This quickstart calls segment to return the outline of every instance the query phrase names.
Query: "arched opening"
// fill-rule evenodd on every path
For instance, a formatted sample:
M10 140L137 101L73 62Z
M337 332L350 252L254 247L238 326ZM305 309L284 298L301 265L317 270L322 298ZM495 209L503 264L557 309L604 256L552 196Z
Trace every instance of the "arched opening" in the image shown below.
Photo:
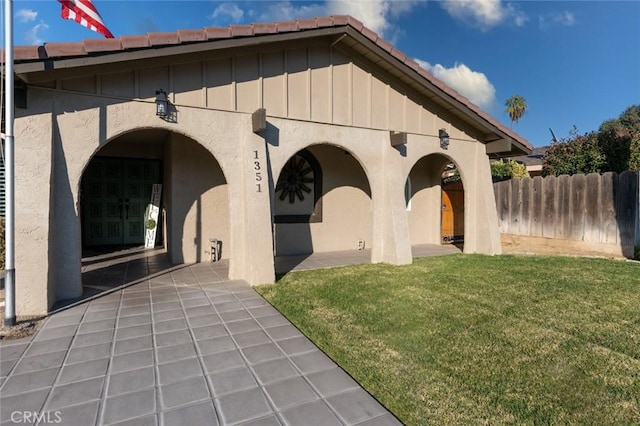
M287 161L279 175L275 188L274 201L274 213L275 231L274 240L276 256L303 255L351 250L355 251L368 249L372 238L371 199L371 191L367 177L358 160L342 148L326 144L310 146L298 152Z
M125 284L177 264L228 259L229 227L229 205L227 183L222 169L212 154L197 142L183 135L160 129L141 129L121 135L110 141L93 156L85 168L80 182L80 223L82 247L82 282L103 289ZM212 240L216 240L216 258L212 259ZM157 217L150 213L157 208Z
M464 191L463 180L456 165L447 157L436 153L422 158L414 165L409 174L405 186L405 196L407 203L407 212L409 221L410 237L412 246L440 244L456 244L461 250L464 239Z

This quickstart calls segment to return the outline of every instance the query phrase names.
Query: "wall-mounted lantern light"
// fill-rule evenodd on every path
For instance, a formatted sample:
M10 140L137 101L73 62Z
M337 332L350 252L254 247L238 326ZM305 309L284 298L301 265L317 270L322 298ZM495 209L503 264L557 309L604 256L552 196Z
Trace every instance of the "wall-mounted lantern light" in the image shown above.
M158 91L156 91L156 97L155 101L156 105L156 115L162 117L167 117L169 113L168 110L168 100L167 93L161 89Z
M449 143L449 135L446 131L445 129L439 129L439 133L440 145L442 149L448 149Z

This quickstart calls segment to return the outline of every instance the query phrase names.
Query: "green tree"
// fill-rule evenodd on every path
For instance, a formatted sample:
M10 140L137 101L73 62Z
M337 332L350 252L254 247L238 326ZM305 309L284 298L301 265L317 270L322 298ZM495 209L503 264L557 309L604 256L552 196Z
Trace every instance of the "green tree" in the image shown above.
M527 110L527 106L525 98L519 95L514 95L505 101L505 111L509 116L511 120L511 129L514 122L518 122Z
M504 160L491 163L491 169L492 181L497 182L514 178L518 178L529 177L528 171L525 165L513 160L509 160L507 161Z
M618 118L604 121L597 132L590 132L579 136L575 127L569 138L554 142L548 150L543 159L543 175L575 174L580 173L586 174L594 172L599 173L610 171L620 172L628 170L640 170L640 105L635 105L626 109Z

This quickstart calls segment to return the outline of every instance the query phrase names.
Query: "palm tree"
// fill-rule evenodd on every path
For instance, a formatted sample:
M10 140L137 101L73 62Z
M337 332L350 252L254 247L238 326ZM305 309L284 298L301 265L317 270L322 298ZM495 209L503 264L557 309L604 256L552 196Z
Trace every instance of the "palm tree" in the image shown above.
M523 116L527 109L526 101L523 96L518 95L514 95L507 99L505 103L506 108L505 111L511 118L511 129L513 126L513 122L518 122L521 117Z

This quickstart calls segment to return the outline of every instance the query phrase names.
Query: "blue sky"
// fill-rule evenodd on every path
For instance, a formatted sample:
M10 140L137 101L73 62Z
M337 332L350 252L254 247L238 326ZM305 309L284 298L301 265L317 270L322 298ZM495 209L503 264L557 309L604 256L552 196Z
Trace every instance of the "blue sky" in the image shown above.
M640 1L562 1L436 0L276 1L170 1L149 0L127 1L93 0L106 25L115 36L256 22L269 22L335 14L349 14L357 18L437 76L466 96L507 126L511 125L509 117L504 113L504 100L515 94L523 95L528 105L528 113L512 127L536 147L550 143L550 127L560 137L567 136L575 124L581 133L597 129L603 120L616 117L628 106L640 103ZM60 4L54 0L27 1L14 0L14 44L19 45L42 44L48 42L77 41L100 36L76 23L60 19Z

